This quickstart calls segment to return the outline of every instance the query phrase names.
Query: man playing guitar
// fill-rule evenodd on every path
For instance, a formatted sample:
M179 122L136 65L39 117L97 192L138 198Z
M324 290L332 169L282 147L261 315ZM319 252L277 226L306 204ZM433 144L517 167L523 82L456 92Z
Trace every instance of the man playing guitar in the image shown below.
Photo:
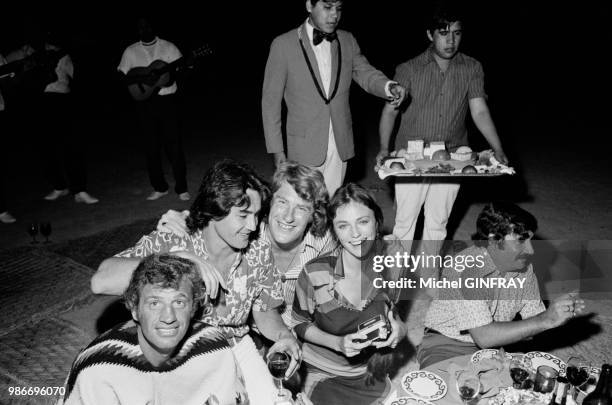
M86 192L86 179L85 158L80 135L75 134L72 127L72 120L74 109L71 92L71 87L74 74L74 67L69 53L58 46L58 40L49 32L45 32L39 27L31 26L26 34L29 40L25 45L7 55L6 59L16 70L10 74L19 82L19 91L23 92L30 106L31 122L35 123L32 135L33 143L40 148L45 167L45 172L53 186L53 190L43 198L48 201L53 201L70 193L74 195L75 203L96 204L99 200Z
M175 94L177 90L177 83L172 77L173 71L164 72L171 75L169 80L162 81L162 86L157 90L155 84L159 79L145 74L142 78L142 86L152 86L155 90L152 96L135 103L146 154L148 172L153 191L146 200L156 200L168 194L169 187L162 170L161 151L165 151L170 161L175 179L175 190L180 200L187 201L191 198L187 190L185 159L181 143L177 103ZM152 22L148 18L140 17L137 22L139 41L127 47L123 53L118 69L123 75L126 84L132 84L139 79L129 72L136 68L147 68L158 61L169 64L178 60L182 55L178 48L172 43L156 36Z

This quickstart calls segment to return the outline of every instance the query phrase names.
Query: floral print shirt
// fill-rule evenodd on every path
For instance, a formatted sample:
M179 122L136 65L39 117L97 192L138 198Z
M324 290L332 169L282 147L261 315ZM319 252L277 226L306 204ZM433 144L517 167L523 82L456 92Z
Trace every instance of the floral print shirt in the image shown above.
M251 311L265 311L276 308L283 304L283 292L280 274L274 265L269 242L258 239L251 242L249 246L245 251L237 253L236 258L225 280L228 292L215 302L211 313L206 314L202 317L202 321L218 327L228 339L235 338L241 338L249 332L248 319ZM144 236L132 247L114 256L116 257L131 258L143 258L151 254L168 253L183 251L188 251L205 260L209 257L201 230L187 237L182 238L170 233L155 231L150 234Z

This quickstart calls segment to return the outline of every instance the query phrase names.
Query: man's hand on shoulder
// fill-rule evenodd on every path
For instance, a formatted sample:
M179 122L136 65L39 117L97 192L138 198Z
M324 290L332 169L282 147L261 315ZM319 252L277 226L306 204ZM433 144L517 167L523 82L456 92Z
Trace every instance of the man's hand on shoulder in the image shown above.
M187 210L180 212L173 210L168 210L159 220L157 225L156 230L162 232L171 233L183 238L187 237L188 233L186 223L186 219L189 215L189 211Z
M174 255L193 261L197 265L206 288L206 294L212 299L217 298L220 288L227 290L227 287L224 279L222 275L212 263L190 252L184 251L173 252Z

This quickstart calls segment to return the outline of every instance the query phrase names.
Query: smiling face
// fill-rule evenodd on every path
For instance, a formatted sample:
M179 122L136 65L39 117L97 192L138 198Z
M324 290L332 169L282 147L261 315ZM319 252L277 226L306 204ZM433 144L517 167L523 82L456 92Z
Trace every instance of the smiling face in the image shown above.
M194 311L193 294L191 283L186 280L181 280L178 289L170 288L162 288L149 284L145 285L142 289L137 308L132 309L132 317L139 324L138 331L138 341L144 355L152 365L158 366L171 357L177 347L187 332Z
M341 18L342 10L342 1L319 0L313 7L311 0L306 0L306 8L310 15L310 23L317 29L326 33L331 33L335 31Z
M216 237L232 249L239 250L246 248L248 246L250 235L258 228L258 216L261 209L261 198L258 192L248 188L246 192L250 200L250 206L232 207L228 215L220 220L211 220L209 225L214 229Z
M307 229L313 218L312 216L314 211L312 203L300 197L292 186L288 182L283 181L280 188L273 194L268 221L270 233L274 241L281 247L291 248L302 242Z
M378 225L373 210L362 204L351 200L350 202L339 207L336 211L336 215L333 221L333 228L336 236L339 242L346 251L353 256L360 259L368 255L369 251L362 252L362 247L366 246L363 241L369 240L371 241L376 238ZM370 249L374 245L366 244Z
M462 34L462 27L461 22L456 21L444 28L436 29L433 33L427 31L428 38L432 41L432 48L435 55L442 59L449 60L453 58L459 50Z
M521 237L515 233L506 234L503 241L499 247L498 242L494 241L490 243L488 251L499 271L503 273L509 271L519 271L523 269L529 264L530 258L534 253L534 250L531 241L533 233L529 231L529 237L525 238Z

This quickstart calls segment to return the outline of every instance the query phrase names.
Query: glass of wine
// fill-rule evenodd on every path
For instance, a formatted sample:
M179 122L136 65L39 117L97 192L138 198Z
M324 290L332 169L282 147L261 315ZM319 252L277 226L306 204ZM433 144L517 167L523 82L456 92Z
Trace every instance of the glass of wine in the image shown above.
M39 224L40 232L46 239L44 243L49 243L49 236L51 235L52 231L51 223L49 222L43 222Z
M270 372L273 378L278 382L279 388L279 397L283 397L285 394L283 390L282 382L285 377L286 372L290 365L291 357L287 353L283 352L275 352L268 355L267 361L267 365Z
M35 244L39 242L36 239L36 235L38 234L39 228L37 223L33 222L27 226L27 231L28 233L32 238L31 244Z
M591 364L584 358L580 356L572 356L568 359L566 371L566 376L571 386L571 394L573 399L577 398L576 397L576 388L584 384L589 378L591 368Z
M530 358L529 358L522 354L513 354L510 363L510 374L514 383L513 386L514 388L519 389L524 388L524 384L526 380L530 377L532 365Z
M469 401L473 399L479 394L480 390L480 381L478 377L474 372L466 370L462 370L457 373L456 378L456 388L464 404L468 404Z

